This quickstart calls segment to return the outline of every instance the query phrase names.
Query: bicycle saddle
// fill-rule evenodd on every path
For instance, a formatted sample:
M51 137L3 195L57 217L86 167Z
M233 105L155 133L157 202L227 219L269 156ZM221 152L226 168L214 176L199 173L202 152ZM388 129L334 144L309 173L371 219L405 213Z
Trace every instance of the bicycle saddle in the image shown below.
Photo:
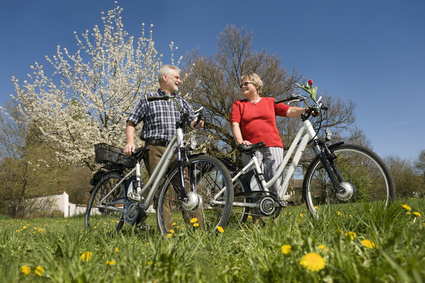
M252 145L247 145L239 144L237 147L238 150L243 153L249 153L257 149L258 148L264 147L266 144L263 142L259 142L261 143L250 144Z

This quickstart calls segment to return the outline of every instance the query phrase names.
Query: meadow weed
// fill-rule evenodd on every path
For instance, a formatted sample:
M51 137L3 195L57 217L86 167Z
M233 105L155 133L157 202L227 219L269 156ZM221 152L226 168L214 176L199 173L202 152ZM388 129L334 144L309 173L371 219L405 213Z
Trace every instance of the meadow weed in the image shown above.
M83 217L61 218L14 219L0 216L0 275L3 282L220 282L414 282L425 281L425 199L403 199L396 202L383 211L372 203L359 206L327 207L319 219L313 219L305 207L289 207L283 210L277 220L266 220L265 225L255 226L250 222L239 227L217 227L217 234L207 235L200 229L196 218L187 223L174 223L173 229L167 237L160 235L155 225L155 217L148 218L151 230L138 232L131 228L117 234L112 234L114 223L99 221L94 229L85 230Z

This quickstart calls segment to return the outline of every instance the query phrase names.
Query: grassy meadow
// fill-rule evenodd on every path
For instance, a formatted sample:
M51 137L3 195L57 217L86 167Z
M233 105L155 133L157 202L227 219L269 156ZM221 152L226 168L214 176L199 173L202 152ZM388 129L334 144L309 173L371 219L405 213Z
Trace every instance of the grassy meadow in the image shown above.
M62 218L15 219L0 217L0 282L421 282L425 281L425 199L406 199L397 201L384 211L372 203L360 208L342 207L329 207L320 219L312 220L305 207L286 207L277 222L269 221L265 226L253 227L252 223L244 227L227 227L216 235L206 235L197 229L196 222L176 228L174 232L167 237L160 236L154 222L156 218L151 215L148 220L152 226L150 230L137 233L125 232L111 238L108 230L112 229L114 223L104 222L89 230L84 229L84 217Z

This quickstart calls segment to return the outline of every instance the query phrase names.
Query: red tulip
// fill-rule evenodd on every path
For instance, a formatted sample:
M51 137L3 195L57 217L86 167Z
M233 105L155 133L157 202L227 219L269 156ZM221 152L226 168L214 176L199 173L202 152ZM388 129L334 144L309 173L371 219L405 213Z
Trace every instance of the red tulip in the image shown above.
M308 82L308 85L311 85L309 86L313 85L313 80L310 79Z

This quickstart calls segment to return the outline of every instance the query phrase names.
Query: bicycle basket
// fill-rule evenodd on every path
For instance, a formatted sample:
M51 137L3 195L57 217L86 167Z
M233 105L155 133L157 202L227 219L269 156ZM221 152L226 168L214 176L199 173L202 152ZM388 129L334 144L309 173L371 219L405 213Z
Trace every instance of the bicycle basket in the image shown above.
M99 143L94 145L95 151L95 162L98 163L106 163L113 164L122 165L126 167L134 167L136 163L136 159L134 157L128 156L122 153L122 149L114 146L103 143Z

